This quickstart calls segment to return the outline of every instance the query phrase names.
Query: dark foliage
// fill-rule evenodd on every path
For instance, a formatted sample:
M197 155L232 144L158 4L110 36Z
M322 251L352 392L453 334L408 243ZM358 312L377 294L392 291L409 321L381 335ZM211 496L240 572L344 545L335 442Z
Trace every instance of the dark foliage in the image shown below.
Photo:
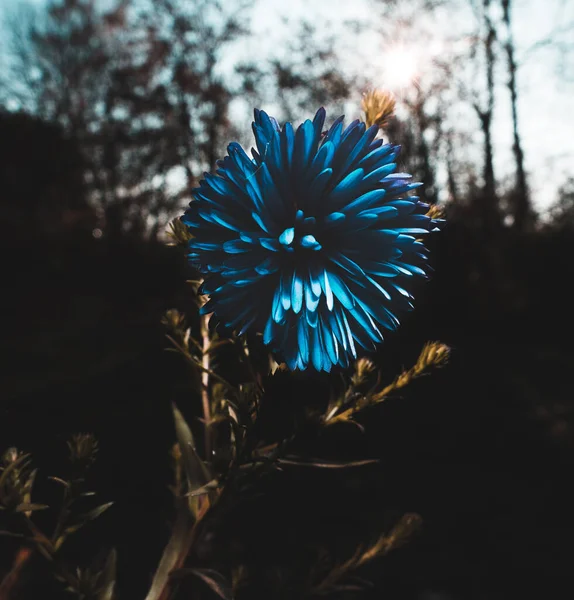
M389 377L414 360L422 342L439 337L453 347L453 362L437 376L421 379L398 397L364 415L365 433L343 424L327 437L301 441L315 454L332 458L381 457L382 463L349 475L312 473L288 468L260 483L262 495L230 507L216 527L203 557L207 565L212 557L224 564L238 555L248 557L256 575L244 597L295 597L273 595L282 577L296 587L301 568L324 546L335 556L344 556L358 540L408 510L423 516L423 532L411 543L365 571L376 587L363 597L419 598L423 590L442 590L451 597L532 598L571 587L568 562L569 537L574 526L568 504L573 500L564 474L572 468L573 412L568 400L568 374L574 359L560 332L573 326L570 312L559 309L539 285L540 280L565 281L558 257L573 251L571 236L552 233L503 239L497 281L480 235L454 222L433 247L437 274L423 291L424 300L403 327L382 349L378 360ZM173 433L168 401L188 402L188 372L177 356L166 354L159 319L165 308L187 305L184 262L177 249L150 245L107 252L97 239L72 251L60 243L44 247L44 262L37 263L34 281L22 273L32 257L32 249L10 247L22 275L11 289L11 327L4 330L3 346L8 356L1 435L5 446L15 444L35 453L40 470L49 473L71 431L94 430L101 444L92 484L104 498L116 500L108 516L86 534L88 555L99 543L118 547L121 592L123 598L142 597L167 534L169 465L168 452ZM266 412L269 426L285 428L304 404L328 400L324 378L309 381L281 376L272 387ZM38 574L38 587L30 581L29 598L45 585ZM9 560L12 544L6 544L4 557Z
M0 197L0 221L3 225L5 242L23 240L36 243L45 238L53 238L63 235L67 237L79 237L89 235L96 222L94 213L87 203L87 195L83 175L84 165L76 140L66 137L59 125L45 122L26 113L0 113L0 179L2 186Z

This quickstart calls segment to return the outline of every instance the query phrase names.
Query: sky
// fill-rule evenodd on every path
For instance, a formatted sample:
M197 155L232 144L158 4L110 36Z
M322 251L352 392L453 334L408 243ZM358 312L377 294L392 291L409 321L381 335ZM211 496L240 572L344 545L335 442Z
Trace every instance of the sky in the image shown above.
M536 208L543 211L555 200L557 188L570 176L574 175L574 56L569 57L571 81L566 83L558 73L559 56L546 47L530 54L518 73L519 103L519 120L533 200ZM385 78L384 58L389 52L381 36L357 36L349 32L345 24L349 19L364 20L374 18L376 3L372 0L288 0L258 0L252 14L251 25L256 36L242 44L241 54L251 57L261 55L276 49L278 39L285 39L289 34L289 29L298 17L304 16L323 26L327 33L339 33L350 68L353 59L362 61L361 68L375 80ZM574 3L570 0L513 0L514 38L519 59L530 48L557 28L574 22ZM504 91L504 70L498 74L498 84L503 92L498 97L493 130L496 155L495 167L497 179L503 181L511 176L513 171L512 142L510 123L510 106ZM453 26L463 28L472 26L467 13L455 16L445 13L438 22L431 24L437 30L452 31ZM24 0L0 0L0 11L15 7ZM417 46L417 39L408 40L418 57L429 49ZM46 0L29 0L30 4L41 6ZM574 42L574 28L570 32L571 42Z
M569 176L574 177L574 56L570 56L570 73L572 80L566 84L558 74L559 61L556 54L547 48L531 53L519 70L518 75L519 100L518 113L527 169L535 207L543 212L555 200L557 189ZM304 14L328 25L330 31L339 30L348 38L349 55L353 55L352 44L357 44L357 54L364 54L365 69L380 73L383 80L385 72L383 65L385 50L384 40L380 38L358 43L351 35L345 33L343 24L347 19L373 18L373 0L315 0L311 2L307 0L262 0L263 10L257 11L252 24L259 33L251 44L251 52L257 51L258 39L270 45L282 17ZM574 45L574 0L513 0L513 34L519 58L525 55L528 49L559 27L571 23L571 41ZM493 129L496 157L495 167L497 179L502 180L511 176L513 172L511 113L505 90L505 74L501 71L497 79L503 93L499 95ZM472 25L464 16L443 15L445 21L432 24L439 30L443 27L447 29L458 22L462 28ZM415 49L418 42L411 40ZM416 49L425 53L425 47Z

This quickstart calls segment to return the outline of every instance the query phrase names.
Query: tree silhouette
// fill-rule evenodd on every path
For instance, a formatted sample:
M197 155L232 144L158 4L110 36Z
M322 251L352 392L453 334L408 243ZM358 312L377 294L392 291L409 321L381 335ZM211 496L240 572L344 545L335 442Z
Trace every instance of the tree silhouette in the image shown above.
M90 0L67 0L63 2L53 1L33 19L21 13L17 36L12 40L13 68L9 81L13 99L48 121L60 124L66 132L77 140L85 160L90 200L100 215L105 236L111 241L120 239L126 235L155 237L161 228L189 198L189 191L203 170L213 169L227 135L223 135L229 127L226 117L227 107L235 92L218 70L224 47L246 32L239 16L245 14L246 3L229 12L229 5L203 0L187 3L160 0L154 3L119 1L105 11L101 10ZM184 173L178 177L176 166Z
M482 101L475 99L472 104L480 123L481 131L483 135L483 160L482 175L483 181L482 196L480 200L482 225L485 230L492 233L498 228L501 222L501 218L494 171L494 153L492 133L493 120L495 105L495 83L496 45L497 33L491 14L492 0L481 0L480 4L473 2L473 6L479 25L478 46L482 49L485 81L485 97ZM475 91L474 95L482 96ZM473 48L473 56L477 49Z
M510 95L512 116L513 144L513 152L515 159L516 179L515 184L513 214L515 228L520 231L524 230L533 216L530 204L524 161L524 154L518 121L518 114L517 67L514 42L512 32L512 0L501 0L503 12L503 21L506 31L506 37L503 46L507 61L508 80L507 84Z
M574 233L574 177L570 177L558 190L557 199L556 203L551 207L549 212L550 220L550 226L554 229Z
M60 125L48 123L24 113L12 113L0 112L0 179L2 186L0 193L0 215L3 226L4 243L16 242L25 243L49 238L54 239L69 238L72 233L88 237L95 224L95 216L88 204L83 175L85 167L76 140L65 137Z

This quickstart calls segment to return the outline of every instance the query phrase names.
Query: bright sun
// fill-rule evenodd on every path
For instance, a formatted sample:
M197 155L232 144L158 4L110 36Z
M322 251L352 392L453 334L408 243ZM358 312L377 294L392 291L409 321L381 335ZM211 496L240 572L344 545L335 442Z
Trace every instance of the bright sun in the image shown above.
M413 50L400 46L395 46L387 49L384 53L383 80L385 87L391 90L403 88L411 85L416 78L419 66L416 54Z

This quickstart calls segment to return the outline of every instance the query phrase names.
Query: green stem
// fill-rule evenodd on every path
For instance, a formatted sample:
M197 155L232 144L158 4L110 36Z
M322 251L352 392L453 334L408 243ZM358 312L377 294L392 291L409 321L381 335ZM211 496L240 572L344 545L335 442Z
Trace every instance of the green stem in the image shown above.
M202 369L201 382L201 391L204 426L205 454L205 460L209 462L211 459L212 448L211 441L211 401L209 393L210 361L209 349L210 343L208 324L208 316L201 316L201 323L200 327L202 347L202 360L201 365Z

